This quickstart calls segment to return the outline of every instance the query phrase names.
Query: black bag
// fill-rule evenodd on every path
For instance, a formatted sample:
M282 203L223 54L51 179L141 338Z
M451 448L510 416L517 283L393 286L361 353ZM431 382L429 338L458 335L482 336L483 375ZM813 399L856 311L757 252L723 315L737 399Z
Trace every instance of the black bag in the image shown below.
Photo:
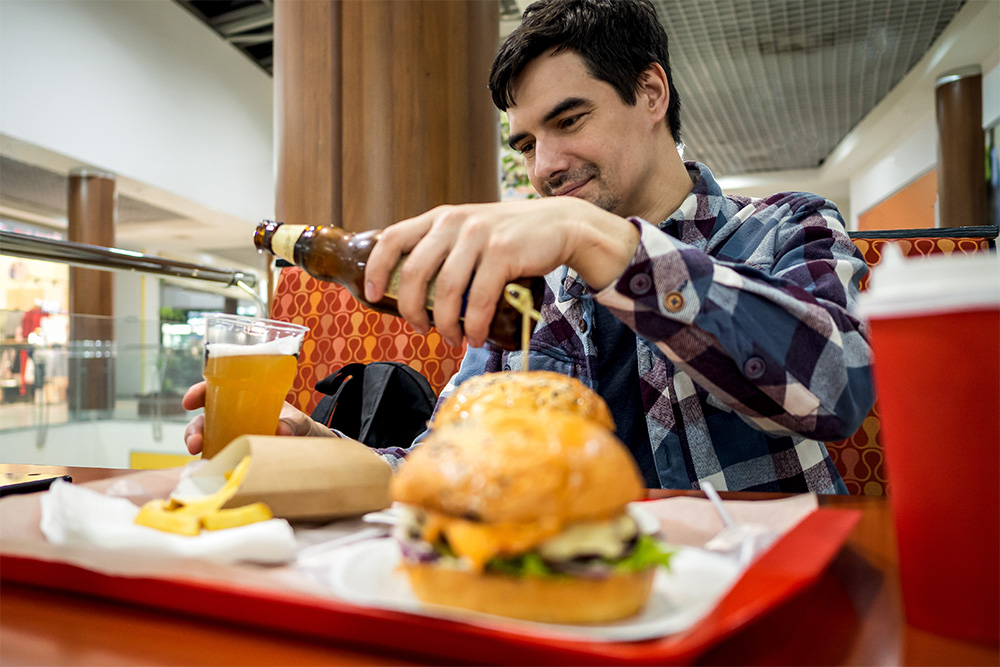
M424 431L436 405L436 397L429 383L422 374L405 364L397 362L375 362L370 364L356 363L349 364L316 384L316 390L325 394L311 415L313 419L373 448L396 447L408 447L416 437Z

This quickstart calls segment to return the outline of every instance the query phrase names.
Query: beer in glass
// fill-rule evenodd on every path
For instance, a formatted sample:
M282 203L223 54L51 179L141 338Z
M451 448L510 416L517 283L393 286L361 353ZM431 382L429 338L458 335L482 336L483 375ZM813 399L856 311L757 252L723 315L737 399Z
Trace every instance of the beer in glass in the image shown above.
M211 458L239 435L275 435L284 400L293 382L297 366L297 356L307 327L273 320L214 313L206 315L205 357L204 374L207 385L202 457Z

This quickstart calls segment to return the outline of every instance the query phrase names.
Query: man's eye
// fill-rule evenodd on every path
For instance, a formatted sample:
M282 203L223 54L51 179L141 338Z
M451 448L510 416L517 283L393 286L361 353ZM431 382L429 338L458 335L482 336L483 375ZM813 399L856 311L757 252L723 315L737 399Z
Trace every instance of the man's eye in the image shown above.
M574 115L561 120L559 125L561 129L566 129L574 125L582 117L579 115Z
M525 143L518 147L517 150L521 155L528 155L533 151L534 147L534 143Z

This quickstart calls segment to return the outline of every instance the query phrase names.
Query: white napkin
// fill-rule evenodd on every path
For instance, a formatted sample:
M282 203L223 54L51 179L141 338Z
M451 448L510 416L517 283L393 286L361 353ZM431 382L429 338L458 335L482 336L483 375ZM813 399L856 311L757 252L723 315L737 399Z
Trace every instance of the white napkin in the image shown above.
M284 519L276 519L215 531L204 531L197 536L184 536L161 531L133 523L140 509L126 498L107 496L82 486L57 480L41 498L41 531L51 543L61 545L86 545L109 549L153 552L158 554L200 558L219 563L246 561L261 563L284 563L295 557L296 542L292 527Z

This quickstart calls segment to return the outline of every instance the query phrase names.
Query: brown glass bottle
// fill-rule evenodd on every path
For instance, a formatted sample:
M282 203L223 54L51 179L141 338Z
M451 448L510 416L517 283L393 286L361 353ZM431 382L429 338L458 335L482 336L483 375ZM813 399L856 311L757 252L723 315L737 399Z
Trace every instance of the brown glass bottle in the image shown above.
M367 260L379 237L381 230L373 230L357 233L351 233L334 226L290 225L272 221L262 221L257 227L254 236L254 243L258 250L268 252L300 267L315 278L342 285L359 301L372 309L399 316L396 299L400 275L399 266L393 271L384 297L374 304L364 297L364 274ZM491 323L487 339L490 343L507 350L521 349L522 314L502 298ZM516 280L531 291L536 309L540 307L545 283L541 278ZM426 307L433 323L433 282L429 287Z

